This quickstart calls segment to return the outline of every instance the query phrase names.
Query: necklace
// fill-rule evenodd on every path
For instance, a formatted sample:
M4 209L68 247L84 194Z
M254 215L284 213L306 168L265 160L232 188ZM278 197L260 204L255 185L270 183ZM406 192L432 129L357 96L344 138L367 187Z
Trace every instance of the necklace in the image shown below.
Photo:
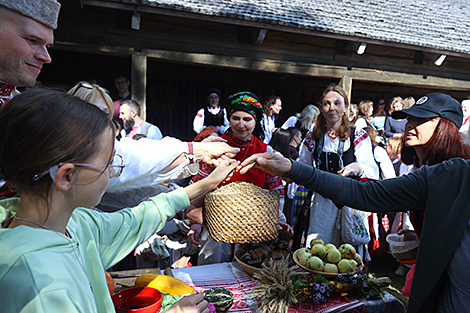
M42 224L36 222L28 219L22 218L17 217L16 215L17 214L13 215L14 219L18 219L17 220L29 222L43 228L49 230L54 231L56 230L51 230L53 229L47 227Z
M71 241L70 242L71 237L67 230L65 230L65 234L66 236L69 240L71 245L72 245L72 249L77 260L89 283L89 286L92 292L93 292L92 284L91 283L90 279L89 279L85 268L81 261L78 253L77 252L79 244L77 243L76 249L74 245ZM56 233L61 233L34 221L28 219L22 218L17 217L16 214L12 216L14 217L12 218L22 221L30 222L31 223L47 230L50 230Z
M331 139L335 139L339 136L334 132L336 131L328 131L327 134Z
M16 215L17 214L13 215L13 218L18 220L23 221L29 222L38 226L45 229L50 230L55 232L60 233L48 227L44 226L44 225L28 219L22 218L17 217ZM65 232L66 237L72 238L66 229Z

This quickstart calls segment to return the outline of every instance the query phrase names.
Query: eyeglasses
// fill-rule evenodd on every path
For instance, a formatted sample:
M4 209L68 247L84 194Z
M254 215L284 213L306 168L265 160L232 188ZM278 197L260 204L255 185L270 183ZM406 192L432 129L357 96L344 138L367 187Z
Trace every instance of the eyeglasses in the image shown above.
M116 178L120 176L124 167L125 167L123 158L119 154L115 154L112 163L107 165L97 164L75 163L70 163L76 166L91 167L106 167L106 169L110 170L110 178ZM53 166L48 170L42 173L33 176L32 180L37 181L48 173L49 173L53 181L55 181L55 176L59 168L63 165L70 162L64 162Z
M77 93L79 89L83 87L83 88L90 89L94 89L96 88L109 95L110 94L108 90L104 88L94 84L92 84L85 82L80 82L78 86L75 89L72 94L73 97L76 93Z

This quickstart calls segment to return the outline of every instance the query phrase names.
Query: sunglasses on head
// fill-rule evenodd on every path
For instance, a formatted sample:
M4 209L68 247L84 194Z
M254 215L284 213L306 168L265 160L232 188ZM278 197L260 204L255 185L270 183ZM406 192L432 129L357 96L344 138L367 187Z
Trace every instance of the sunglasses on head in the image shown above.
M78 86L75 89L72 94L73 97L76 94L80 88L84 88L89 89L91 90L96 88L109 95L110 94L108 90L104 88L94 84L92 84L85 82L80 82Z

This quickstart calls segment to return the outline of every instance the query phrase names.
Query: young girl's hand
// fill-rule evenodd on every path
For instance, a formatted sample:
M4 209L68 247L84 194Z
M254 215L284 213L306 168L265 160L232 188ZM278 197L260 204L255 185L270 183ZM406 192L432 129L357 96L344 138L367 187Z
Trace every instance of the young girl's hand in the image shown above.
M221 182L225 179L229 179L233 175L233 171L240 165L240 162L236 160L231 159L227 159L220 162L220 164L214 169L210 175L206 178L211 185L212 183L212 189L215 189L219 184Z
M209 176L185 187L184 188L190 200L194 199L202 195L207 192L215 189L221 181L223 181L226 177L230 177L230 173L237 168L240 164L240 162L232 159L228 159L222 161L212 172ZM192 208L188 208L191 209L186 212L197 209L196 205L192 204ZM198 222L199 219L190 216L188 217Z

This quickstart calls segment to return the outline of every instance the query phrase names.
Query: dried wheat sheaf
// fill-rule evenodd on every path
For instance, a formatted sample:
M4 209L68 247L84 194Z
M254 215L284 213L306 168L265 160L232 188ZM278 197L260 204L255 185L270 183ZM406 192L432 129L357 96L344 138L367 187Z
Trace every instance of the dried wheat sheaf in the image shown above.
M297 303L297 301L292 291L293 285L290 276L299 274L294 272L294 266L290 266L289 258L283 258L282 260L278 261L271 260L262 265L262 271L253 275L258 286L252 294L256 301L254 306L258 308L265 313L287 313L290 305Z

